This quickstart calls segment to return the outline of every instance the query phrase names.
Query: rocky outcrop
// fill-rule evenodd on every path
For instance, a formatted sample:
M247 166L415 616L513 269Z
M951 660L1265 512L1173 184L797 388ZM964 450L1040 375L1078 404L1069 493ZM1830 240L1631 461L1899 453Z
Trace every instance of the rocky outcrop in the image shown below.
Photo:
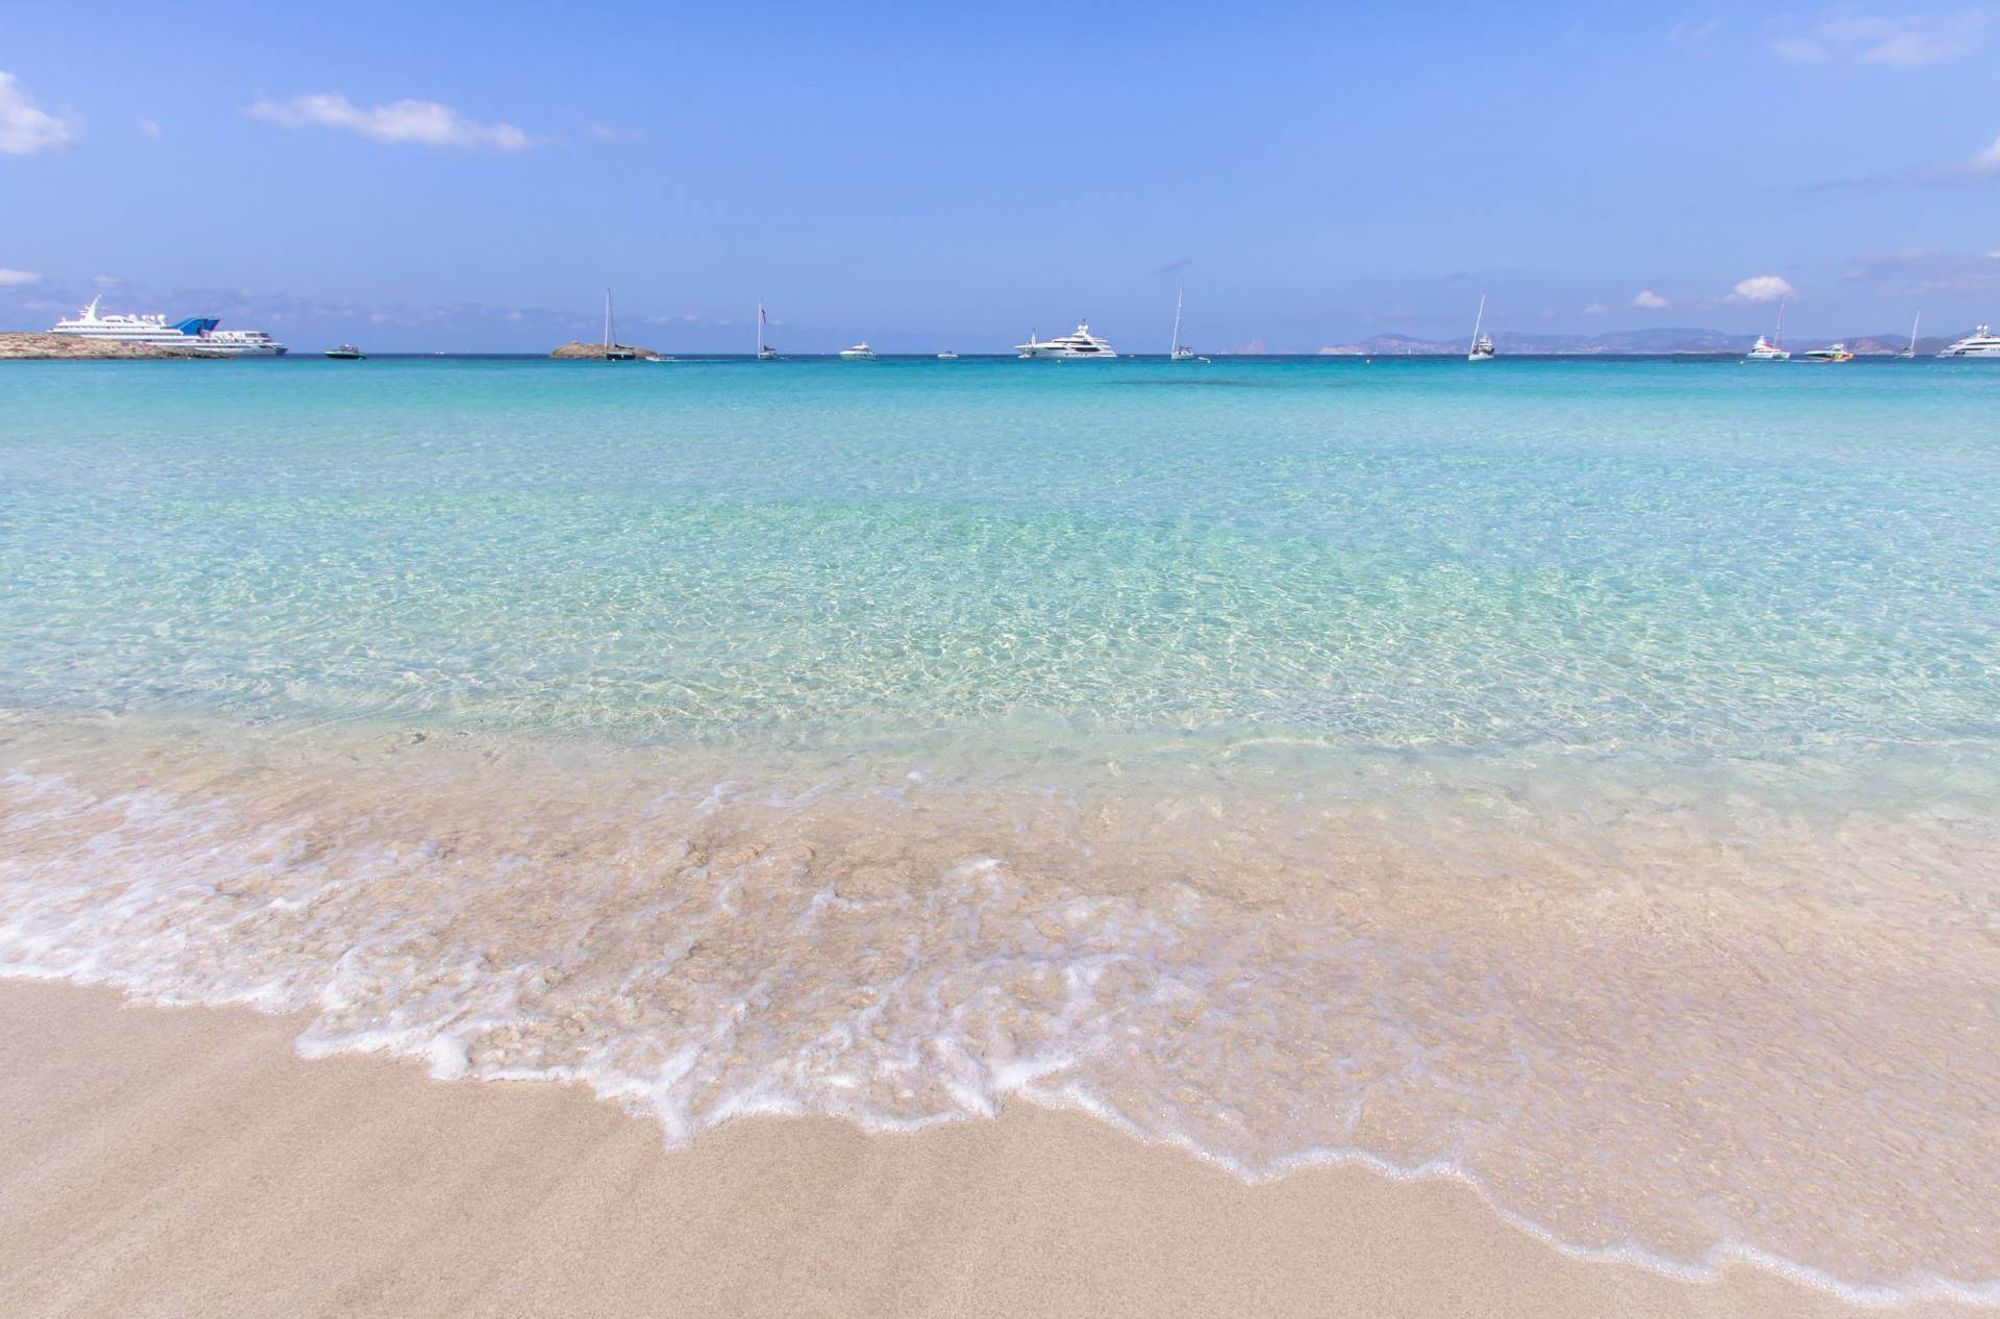
M552 359L571 360L604 360L607 350L603 344L574 341L556 348L549 355ZM661 360L663 355L653 350L620 344L616 346L617 351L632 354L639 360Z
M214 359L217 355L175 346L88 339L79 336L44 333L0 332L0 360L59 360Z

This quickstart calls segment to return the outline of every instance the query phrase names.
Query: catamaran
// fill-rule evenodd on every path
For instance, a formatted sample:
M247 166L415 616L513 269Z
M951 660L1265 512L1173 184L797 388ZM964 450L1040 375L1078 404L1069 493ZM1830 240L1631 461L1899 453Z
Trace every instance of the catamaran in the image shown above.
M1746 355L1745 361L1789 361L1791 354L1782 348L1782 339L1784 304L1782 299L1779 304L1777 325L1774 339L1768 339L1760 334L1751 350Z
M1951 344L1937 355L1942 358L2000 358L2000 336L1993 335L1989 326L1981 323L1974 333Z
M1177 293L1176 311L1169 355L1170 361L1185 361L1194 360L1196 356L1192 348L1182 343L1180 337L1183 319L1184 283Z
M778 356L777 350L764 342L764 332L767 319L765 308L760 299L757 305L757 316L756 321L757 329L756 360L762 361L775 360Z
M1916 348L1921 315L1920 310L1914 319L1910 338L1907 346L1898 356L1905 359L1913 359L1916 355Z
M1020 358L1098 359L1103 360L1115 359L1117 355L1108 341L1090 333L1087 322L1080 322L1074 333L1042 342L1032 332L1028 342L1015 346Z
M1491 360L1496 356L1494 343L1490 337L1482 333L1484 308L1487 300L1483 294L1476 317L1474 333L1467 359L1470 363Z

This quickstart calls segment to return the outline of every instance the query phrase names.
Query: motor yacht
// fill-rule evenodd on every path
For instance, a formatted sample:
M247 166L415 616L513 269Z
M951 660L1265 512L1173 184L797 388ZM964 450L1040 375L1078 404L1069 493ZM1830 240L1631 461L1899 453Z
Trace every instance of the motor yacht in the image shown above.
M867 342L863 341L838 352L838 357L847 360L854 360L871 361L876 360L877 354Z
M2000 336L1995 336L1988 325L1977 326L1975 333L1952 343L1937 355L1942 358L2000 358Z
M354 361L365 360L365 354L356 346L349 344L342 344L324 351L324 356L329 359L334 360Z
M1802 360L1809 362L1848 362L1854 360L1855 354L1847 349L1844 343L1836 343L1820 348L1813 349L1802 354Z
M1080 322L1074 333L1042 342L1033 333L1027 342L1015 346L1020 358L1093 359L1113 360L1118 356L1108 341L1090 333L1087 322Z

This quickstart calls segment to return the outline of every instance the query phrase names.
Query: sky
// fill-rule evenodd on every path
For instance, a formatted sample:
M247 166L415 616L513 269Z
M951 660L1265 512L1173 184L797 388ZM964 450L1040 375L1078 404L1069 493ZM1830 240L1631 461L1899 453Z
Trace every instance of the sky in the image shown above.
M1463 337L1484 293L1490 329L1570 334L1671 326L1763 331L1784 293L1790 335L1896 333L1917 313L1940 335L2000 316L2000 3L1945 5L1428 5L1096 3L1051 11L989 6L416 5L170 6L109 0L90 6L8 4L0 30L0 328L41 329L101 292L107 309L213 316L311 348L350 339L374 350L538 351L598 331L604 287L615 288L621 339L671 352L747 350L759 298L781 349L824 352L864 337L885 351L990 351L1088 319L1123 351L1163 351L1181 282L1196 347L1307 352L1381 333Z

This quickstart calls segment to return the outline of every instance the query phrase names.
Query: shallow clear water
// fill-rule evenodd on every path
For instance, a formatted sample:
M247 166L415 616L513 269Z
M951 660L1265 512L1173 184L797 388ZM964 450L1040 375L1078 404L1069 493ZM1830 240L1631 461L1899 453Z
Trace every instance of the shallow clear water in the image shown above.
M1890 1297L1929 1289L2000 1297L2000 951L2000 480L2000 370L1927 362L1757 368L1690 362L1067 363L591 364L431 361L18 365L0 374L0 835L0 967L316 1012L307 1046L422 1052L443 1072L583 1076L686 1136L742 1110L835 1111L884 1127L984 1114L1011 1095L1079 1106L1260 1176L1323 1157L1464 1176L1566 1245L1703 1268L1739 1252Z

